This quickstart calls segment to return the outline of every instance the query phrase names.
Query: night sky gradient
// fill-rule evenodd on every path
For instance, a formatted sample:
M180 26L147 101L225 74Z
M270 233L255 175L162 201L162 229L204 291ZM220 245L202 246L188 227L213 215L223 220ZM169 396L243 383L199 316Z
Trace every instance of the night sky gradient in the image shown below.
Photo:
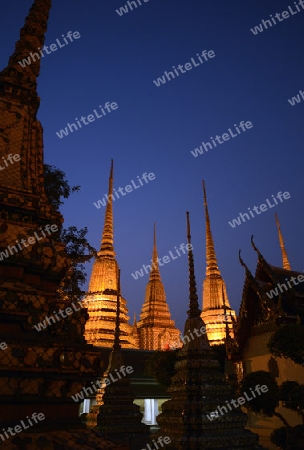
M114 188L124 187L145 172L155 174L155 180L114 201L115 247L121 272L122 294L127 299L131 321L135 311L139 315L144 297L148 274L135 281L131 274L151 261L153 240L153 223L157 222L158 256L163 257L186 241L186 210L190 213L198 294L201 303L202 283L205 273L205 221L201 180L205 178L213 236L220 269L227 286L230 303L238 312L244 281L244 270L238 262L238 250L242 248L242 256L254 273L257 254L251 249L250 236L254 234L256 243L266 259L273 265L282 265L274 217L274 212L278 213L292 269L303 271L303 174L304 100L292 107L287 101L304 89L304 10L256 35L249 30L271 16L295 6L293 0L235 0L231 2L224 0L152 0L120 17L115 10L126 4L125 0L54 0L45 44L50 45L69 31L79 31L81 38L43 58L38 87L41 104L38 115L44 129L44 146L45 162L64 170L71 185L82 185L81 192L72 195L62 209L66 226L88 227L90 244L99 248L105 208L97 209L93 204L107 192L110 159L114 157ZM183 255L160 268L172 316L178 326L183 329L188 303L187 255ZM0 66L5 68L33 0L11 0L0 3ZM108 101L118 103L118 109L60 140L55 133L74 121L76 117L86 116ZM217 134L221 135L241 121L252 121L253 128L195 158L189 152ZM189 61L204 50L214 50L216 57L159 87L152 82L174 67ZM259 206L280 191L289 191L291 198L233 229L228 222L255 205Z

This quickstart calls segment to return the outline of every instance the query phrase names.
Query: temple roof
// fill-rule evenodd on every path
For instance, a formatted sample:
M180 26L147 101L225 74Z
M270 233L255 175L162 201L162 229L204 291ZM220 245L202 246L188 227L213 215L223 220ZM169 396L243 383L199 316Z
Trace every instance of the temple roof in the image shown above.
M256 281L260 283L264 288L272 289L279 283L281 284L286 283L286 277L288 282L292 276L296 278L300 275L304 276L303 272L293 270L289 270L272 265L265 261L258 260L255 276ZM298 285L292 284L292 290L295 295L300 295L304 294L304 283L300 282Z
M265 325L270 330L274 330L277 325L281 323L296 322L299 318L304 320L304 282L298 282L297 286L290 280L293 276L295 280L300 275L304 276L303 272L277 267L268 263L252 241L254 250L258 253L258 258L255 276L253 276L245 264L242 262L246 269L245 279L240 308L237 334L239 346L243 346L253 330L264 329Z

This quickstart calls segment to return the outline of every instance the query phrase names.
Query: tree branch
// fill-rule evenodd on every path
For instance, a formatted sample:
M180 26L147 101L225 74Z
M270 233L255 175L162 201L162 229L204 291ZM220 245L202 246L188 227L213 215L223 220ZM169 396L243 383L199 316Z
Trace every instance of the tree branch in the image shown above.
M288 424L287 420L279 413L278 412L274 412L274 414L273 415L277 417L281 420L288 430L289 431L290 431L292 427Z

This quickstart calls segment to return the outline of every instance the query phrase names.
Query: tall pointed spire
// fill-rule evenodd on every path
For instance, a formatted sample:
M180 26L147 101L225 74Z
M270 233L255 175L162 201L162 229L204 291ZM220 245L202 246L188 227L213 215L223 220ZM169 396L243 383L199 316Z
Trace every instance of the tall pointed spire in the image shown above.
M106 207L105 217L104 222L104 226L102 236L101 246L99 254L102 255L106 255L115 257L114 246L114 236L113 213L113 173L114 169L113 160L112 158L111 164L109 180L108 189L108 196L107 194L108 199Z
M278 233L279 241L282 254L282 256L283 268L286 270L291 270L291 268L287 253L285 246L281 229L278 217L276 213L275 212L275 217Z
M171 317L170 311L166 299L165 290L161 278L158 261L158 255L156 241L156 225L154 222L154 238L149 281L146 287L145 300L143 304L138 325L138 332L140 348L147 350L164 350L165 348L176 347L176 343L181 341L179 340L180 333Z
M20 96L25 89L31 91L32 94L36 95L37 78L40 72L40 65L41 53L39 52L43 47L49 14L52 4L51 0L35 0L26 19L23 27L20 32L20 37L16 44L14 52L10 58L7 66L0 74L0 85L4 82L11 84L15 84L21 87ZM25 62L22 64L18 63L24 59L29 60L29 65ZM33 55L32 60L30 55Z
M196 286L196 282L194 268L194 261L191 242L190 225L189 212L186 212L187 226L187 231L188 249L189 247L188 253L189 275L189 309L187 312L189 318L200 317L201 311L199 308L197 292Z
M235 315L235 311L231 309L228 298L226 286L219 269L215 251L214 243L212 235L207 200L205 184L204 179L202 183L204 198L204 203L206 219L206 276L203 284L202 307L202 312L201 316L206 325L208 338L211 344L219 344L224 343L226 332L226 327L222 318L228 309L234 317ZM229 324L229 329L232 329L232 323L230 319Z
M161 282L161 279L158 261L158 256L156 240L156 223L154 223L154 239L152 257L152 266L150 274L150 281L153 280L160 280Z
M205 325L201 317L197 297L193 255L191 241L189 214L187 211L187 224L189 279L189 289L190 305L184 329L184 346L177 352L174 370L175 374L171 379L171 383L168 389L171 399L162 405L162 413L157 416L157 421L160 429L152 437L154 442L161 436L165 434L169 435L171 442L165 447L169 450L181 449L185 450L210 449L244 449L252 450L257 447L257 437L244 429L247 419L244 413L237 408L229 410L225 408L227 414L219 413L220 409L219 405L224 405L232 395L231 387L225 383L216 357L209 344L205 331Z
M215 274L220 275L220 272L218 268L218 264L215 252L214 243L211 231L210 219L208 209L207 199L204 179L202 182L203 187L204 199L204 203L206 219L206 276L211 274Z
M184 336L191 336L190 333L197 329L201 329L205 325L201 317L201 311L199 307L196 283L194 264L194 260L191 241L191 236L190 223L189 212L186 212L186 218L188 249L189 292L189 308L187 312L188 317L186 320L184 328ZM191 349L205 348L210 348L209 342L206 333L203 334L187 343L184 346L184 348Z

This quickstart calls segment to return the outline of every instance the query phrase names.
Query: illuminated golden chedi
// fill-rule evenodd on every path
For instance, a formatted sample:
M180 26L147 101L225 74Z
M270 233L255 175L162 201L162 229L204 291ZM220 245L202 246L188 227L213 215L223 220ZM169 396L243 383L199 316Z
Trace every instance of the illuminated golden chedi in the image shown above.
M204 203L206 219L206 277L203 283L202 306L202 311L201 316L206 326L206 328L208 339L211 345L224 343L226 332L226 320L230 331L230 336L234 338L233 325L236 315L234 310L230 306L227 294L226 286L219 270L211 230L207 201L205 185L203 180Z
M171 348L181 347L180 336L180 331L175 327L175 323L172 319L166 299L165 290L161 279L158 262L158 256L156 244L156 230L154 224L154 242L153 249L152 264L149 281L146 287L145 299L137 326L140 344L140 348L146 350L167 350Z
M109 180L108 201L106 206L105 219L102 237L101 246L93 265L92 272L89 285L89 289L84 301L85 305L88 310L89 318L86 324L85 331L85 338L91 344L98 346L111 347L113 346L117 305L118 273L119 268L115 257L114 246L113 205L113 162L112 160ZM127 348L137 348L135 339L132 335L132 327L128 324L129 319L128 314L127 303L125 299L121 297L120 328L120 339L122 347Z

